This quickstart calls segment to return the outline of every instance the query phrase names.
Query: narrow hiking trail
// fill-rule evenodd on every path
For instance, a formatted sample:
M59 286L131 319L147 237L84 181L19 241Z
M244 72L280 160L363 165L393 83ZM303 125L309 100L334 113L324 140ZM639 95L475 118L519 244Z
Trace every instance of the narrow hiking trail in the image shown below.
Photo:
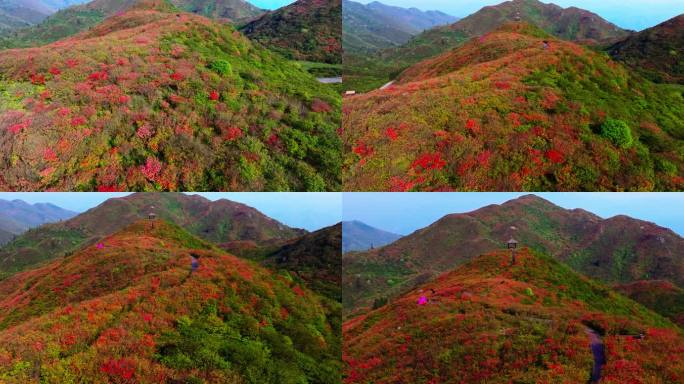
M598 332L591 328L586 327L586 331L589 336L590 340L590 345L594 359L594 363L589 384L593 384L599 382L601 378L601 371L606 362L605 350L605 346L601 337Z

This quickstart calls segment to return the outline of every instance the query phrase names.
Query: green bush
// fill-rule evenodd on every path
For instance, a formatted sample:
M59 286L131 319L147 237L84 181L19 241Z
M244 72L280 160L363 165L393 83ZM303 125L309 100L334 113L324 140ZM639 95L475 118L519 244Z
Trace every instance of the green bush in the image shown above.
M630 148L634 142L631 131L627 123L623 121L615 119L607 119L603 124L601 128L601 134L617 146L623 148Z
M219 59L214 61L209 64L209 68L214 71L223 76L227 76L227 75L231 74L232 70L231 64L226 60Z

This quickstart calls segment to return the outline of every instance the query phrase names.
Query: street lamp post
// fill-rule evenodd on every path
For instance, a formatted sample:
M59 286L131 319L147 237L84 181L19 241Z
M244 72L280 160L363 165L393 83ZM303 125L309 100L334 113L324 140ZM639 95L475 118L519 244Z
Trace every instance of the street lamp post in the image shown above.
M518 242L515 239L511 238L507 243L507 248L511 250L511 265L515 265L516 261L515 254Z

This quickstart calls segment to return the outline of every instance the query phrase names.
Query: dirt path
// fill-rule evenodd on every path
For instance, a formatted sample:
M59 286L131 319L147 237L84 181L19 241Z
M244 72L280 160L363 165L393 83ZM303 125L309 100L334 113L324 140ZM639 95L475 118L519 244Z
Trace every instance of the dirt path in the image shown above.
M591 384L599 382L601 377L601 371L606 362L605 350L605 346L601 337L598 332L588 327L587 326L586 331L589 336L590 340L590 345L594 359L594 364L592 370L591 377L589 383Z

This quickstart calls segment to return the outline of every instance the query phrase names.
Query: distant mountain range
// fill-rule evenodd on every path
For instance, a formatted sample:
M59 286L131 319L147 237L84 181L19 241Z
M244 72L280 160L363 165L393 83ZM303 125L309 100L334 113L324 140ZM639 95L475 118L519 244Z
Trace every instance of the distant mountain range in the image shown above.
M379 2L373 2L366 5L352 1L344 0L342 4L343 10L343 45L346 53L356 53L369 52L380 49L398 46L404 44L414 36L425 30L441 25L450 24L459 19L439 11L424 11L414 8L407 9L399 7L386 5Z
M354 251L364 251L369 249L382 247L395 241L403 236L376 228L359 221L344 221L342 225L343 238L342 243L342 253Z
M0 360L0 377L8 378L8 383L38 383L40 377L52 377L58 383L73 378L95 383L201 382L214 384L251 382L269 384L294 383L338 384L341 373L341 338L339 305L315 293L283 272L273 271L230 254L165 220L135 219L92 244L81 247L68 256L56 258L38 267L15 274L0 281L0 344L4 353L14 357ZM195 197L172 201L162 197L157 206L168 208L167 215L184 213L183 202L191 205L215 225L224 225L229 222L211 219L213 209L228 206L240 209L237 204L222 202L210 207ZM130 208L140 196L114 203L122 209ZM97 224L106 224L110 220L119 221L113 214ZM253 211L244 209L245 221ZM43 246L43 252L51 253L49 246Z
M0 0L0 31L26 27L40 22L46 18L51 13L50 9L37 2L26 2L15 0Z
M346 308L352 312L380 297L393 297L433 279L440 274L456 267L481 254L501 249L509 238L514 237L521 245L550 255L589 277L611 284L624 284L646 280L667 280L680 288L684 287L684 259L682 255L684 239L669 229L625 216L620 216L604 219L582 209L566 210L534 195L529 195L498 205L492 205L467 213L447 215L429 226L404 237L385 247L361 253L348 253L344 255L344 283Z
M241 27L241 31L251 39L291 59L334 64L342 64L341 27L341 0L298 0L293 3L277 10L266 13Z
M52 204L44 203L29 204L21 200L5 201L7 200L0 200L0 245L3 245L15 236L20 234L31 228L39 226L43 224L65 220L77 215L77 212L66 210Z
M174 193L139 193L120 198L111 199L67 221L44 225L26 232L0 249L0 272L13 272L31 267L48 260L63 256L94 242L123 228L132 222L147 217L153 212L157 217L174 223L206 240L229 247L232 242L250 241L257 245L275 244L280 241L301 236L308 232L302 229L294 229L264 215L257 210L246 205L225 200L211 201L197 195L189 195Z
M684 14L671 19L656 26L632 35L610 47L609 52L615 59L622 62L633 70L657 82L684 84Z

